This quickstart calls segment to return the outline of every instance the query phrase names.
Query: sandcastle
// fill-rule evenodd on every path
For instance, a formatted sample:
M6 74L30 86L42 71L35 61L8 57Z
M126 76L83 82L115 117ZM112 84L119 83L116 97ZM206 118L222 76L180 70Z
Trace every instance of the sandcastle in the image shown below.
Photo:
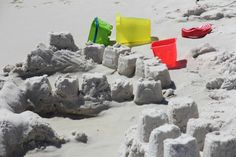
M87 43L85 49L84 47L83 52L86 57L86 59L90 59L90 58L95 62L99 64L102 64L104 51L105 47L104 45L92 43Z
M83 74L82 79L83 77L82 87L82 91L85 95L87 100L88 99L95 100L93 99L102 100L111 100L111 92L110 85L108 83L106 76L101 73L86 73L88 74Z
M200 153L198 149L196 139L188 135L181 135L180 137L173 139L166 139L164 142L164 157L196 157L200 157Z
M4 145L4 143L0 143L5 150L2 151L2 156L16 156L18 153L23 155L29 150L40 147L45 142L49 145L59 146L68 140L61 138L47 125L43 123L38 115L47 117L56 116L83 116L87 117L91 116L95 116L101 111L109 108L109 102L112 101L122 102L127 101L133 101L138 104L161 103L164 98L162 94L162 87L166 87L170 85L170 77L167 68L157 59L148 59L149 61L145 63L143 68L144 76L140 77L139 81L131 82L127 80L117 79L111 84L104 73L82 73L93 69L98 63L112 69L117 69L117 73L128 78L137 77L136 73L138 68L136 61L140 57L128 47L120 45L109 46L105 48L105 46L91 43L87 43L83 49L79 49L74 43L73 36L69 33L50 33L50 46L48 47L41 43L37 46L36 50L32 51L27 57L27 61L13 65L7 65L3 70L6 76L14 76L16 74L20 78L26 79L16 84L12 81L1 80L0 93L1 108L0 112L6 110L6 120L12 116L17 117L16 112L23 115L31 113L31 117L37 117L35 122L28 118L25 123L38 123L42 125L41 131L51 135L46 137L43 142L35 136L29 138L37 143L36 145L28 144L22 147L22 142L27 143L24 138L17 134L11 136L20 140L17 144L22 148L11 151L16 144L7 141L12 139L7 132L4 132L4 119L2 122L2 135L9 145ZM143 118L143 124L140 123L139 132L141 141L147 142L152 130L156 127L167 123L168 119L165 113L154 112L153 115L145 114ZM87 137L83 134L75 134L72 138L78 141L87 142ZM57 76L54 81L49 80L49 76L59 72L63 74ZM15 129L21 129L21 125L9 119L9 123L15 123ZM72 72L82 72L81 76L68 74ZM140 146L137 140L132 149L133 150ZM149 119L154 119L149 125ZM156 70L152 69L154 67L160 67ZM152 60L152 64L147 63ZM133 154L139 153L134 151ZM35 112L35 114L30 112L31 111Z
M216 131L221 129L221 125L216 121L202 118L198 118L198 111L196 103L190 98L182 97L177 99L173 98L172 103L178 104L175 112L167 112L153 108L144 110L142 113L137 126L133 126L126 132L124 141L121 145L120 153L120 157L180 157L200 157L200 151L203 151L203 156L206 157L220 156L218 157L228 156L232 157L234 153L235 144L235 140L236 136L233 134L221 131ZM197 117L189 119L189 112L190 114ZM173 106L170 105L171 111L173 111ZM178 116L178 113L183 115L185 116ZM183 113L183 109L187 111ZM182 111L177 113L177 110ZM185 129L187 126L187 132Z
M61 33L63 34L51 35L50 47L41 44L27 56L26 62L9 65L4 68L5 76L13 76L16 74L21 78L25 79L16 84L14 81L4 80L0 80L0 112L4 112L5 116L0 119L2 126L0 131L5 140L0 145L2 149L2 156L15 156L19 154L22 156L29 150L40 147L45 144L59 147L67 141L56 134L48 124L44 123L38 115L48 117L55 116L88 117L95 116L104 110L109 109L111 101L122 102L130 101L138 105L157 104L162 104L168 102L167 111L160 110L153 108L147 109L143 111L137 125L127 131L125 140L121 147L120 157L190 157L188 156L200 157L200 151L203 151L203 157L214 156L218 153L215 149L222 150L222 153L228 155L225 151L225 145L230 145L231 152L230 157L234 153L235 143L235 135L231 135L223 132L218 133L221 126L212 120L199 118L199 113L197 105L195 101L188 97L182 97L172 98L168 96L175 96L168 68L157 58L149 58L139 55L128 47L120 45L108 46L90 43L87 43L83 49L79 49L73 42L73 37L69 34ZM235 88L235 80L233 76L232 78L221 78L213 80L207 83L206 87L210 90L215 89L225 89L230 90ZM102 72L90 72L95 66L104 66L109 69L113 69L115 74L123 77L111 80ZM71 138L76 141L86 143L88 139L86 134L78 132L73 132ZM23 128L29 132L18 134L11 134L11 129L20 130ZM61 72L53 81L49 79L50 75ZM23 116L26 120L19 122L14 120ZM4 132L7 123L13 127ZM12 137L19 139L17 142L10 143ZM32 119L28 119L24 117L25 115L33 117ZM33 136L21 136L29 133ZM223 141L223 137L227 137L228 141ZM43 134L43 141L38 134ZM40 132L37 132L36 128L40 128ZM12 149L19 145L19 149ZM205 53L205 51L197 54L198 55ZM34 140L34 144L28 142ZM219 145L214 144L220 141ZM28 124L25 126L20 124ZM217 136L214 140L213 136ZM23 143L27 145L22 146Z
M147 154L147 156L152 157L163 157L164 155L164 141L167 139L172 139L179 137L181 134L180 129L176 126L172 124L165 124L159 127L158 127L152 131L150 137L149 142L149 146Z
M118 69L117 69L119 74L122 75L124 75L128 77L133 77L135 73L136 61L139 56L136 54L132 54L126 53L128 54L124 53L126 54L122 54L119 56L118 63Z
M180 127L181 131L184 132L186 131L187 123L190 118L198 118L199 116L198 109L196 103L190 98L180 97L182 98L174 98L170 101L169 102L168 107L168 111L169 121L174 124Z
M118 65L118 60L120 55L123 54L128 51L129 53L131 50L130 48L126 46L122 46L117 44L118 45L110 46L106 47L104 51L103 60L102 64L107 67L114 69L117 69Z
M221 156L227 157L231 157L235 155L236 154L235 150L236 146L236 139L235 135L232 135L227 133L221 132L216 132L218 131L214 132L213 132L206 135L205 143L203 153L203 157L223 157Z
M139 124L130 128L125 134L125 140L122 144L121 156L126 157L174 157L178 156L185 157L199 156L210 157L235 157L235 119L236 59L235 54L236 30L234 26L236 19L236 4L234 0L225 1L221 0L215 1L196 0L192 1L163 1L159 3L155 1L104 1L104 3L97 1L82 2L74 0L46 1L7 0L1 2L1 26L2 30L0 39L1 43L1 64L13 64L4 67L0 80L0 156L11 157L54 156L115 157L124 131L130 125ZM139 16L145 18L150 18L152 30L150 35L152 42L174 37L178 38L176 63L181 66L183 60L187 61L187 68L170 70L157 58L154 58L149 44L130 48L119 44L112 46L115 35L119 28L114 25L111 37L111 46L107 47L100 44L86 43L89 25L92 16L98 16L112 24L122 25L126 16ZM195 27L212 23L212 32L201 39L182 39L181 34L181 27ZM197 111L192 109L193 103L184 103L185 99L181 100L180 108L173 106L173 112L169 112L173 103L177 104L174 99L181 96L192 97L198 107ZM36 44L37 40L45 42L48 31L66 29L75 33L73 38L72 33L50 33L49 42L44 44L40 44L34 49L29 49ZM165 124L150 112L154 109L161 112L167 119ZM92 41L100 40L103 24L99 22L98 28ZM148 142L142 141L140 137L140 124L143 124L143 136L149 135ZM129 27L130 31L123 35L136 37L135 29L136 25ZM149 109L143 118L138 119L138 115L141 111ZM122 14L120 19L115 19L114 13L118 10ZM122 48L128 50L121 53ZM69 144L61 145L69 140ZM170 58L176 58L172 54ZM16 59L21 62L16 63ZM163 53L167 54L168 50Z
M201 118L197 118L199 119L189 119L188 124L187 122L187 127L186 134L188 134L196 138L196 139L198 146L199 150L201 150L202 151L204 146L205 138L208 133L219 130L219 126L217 126L216 122L212 121L214 120L209 120Z
M157 58L147 58L142 56L138 58L136 62L136 68L135 75L139 77L146 78L152 78L157 81L160 80L162 85L162 88L166 88L170 87L172 83L171 80L168 69L165 64L162 64L160 60Z
M102 65L112 69L117 69L118 75L123 75L129 78L135 77L142 78L129 85L123 81L119 81L119 79L112 84L111 83L111 88L112 100L120 102L126 100L132 100L134 97L134 102L139 105L153 103L161 103L164 99L162 92L162 88L169 88L172 84L171 79L166 65L161 63L161 61L157 58L146 58L142 56L138 55L134 52L128 47L117 44L113 46L109 46L104 49L103 45L88 43L83 51L87 58L91 58L92 59L99 64L102 62ZM121 92L126 94L121 95L117 95L119 91L120 94ZM100 56L103 55L103 57Z
M156 81L150 78L148 79L141 79L135 84L134 89L134 101L136 104L140 104L155 103L161 103L161 102L163 99L161 84L161 82L160 81Z
M181 130L177 125L171 124L172 122L168 120L168 115L164 111L153 108L151 109L147 109L143 111L140 118L137 126L130 128L127 132L124 143L122 143L120 153L120 157L130 156L135 157L176 157L176 156L180 157L184 156L189 157L189 156L200 157L200 153L196 139L190 135L184 134ZM135 152L132 150L135 146ZM186 102L182 102L184 105L187 101Z
M90 60L86 60L84 55L82 54L81 50L75 51L77 52L72 51L69 49L60 49L56 47L47 47L43 44L39 44L36 49L36 50L31 51L28 55L26 61L22 63L17 63L16 65L12 65L11 68L5 69L4 71L8 76L10 72L11 73L14 73L23 78L27 78L35 76L37 76L45 74L51 75L57 72L65 73L81 71L84 72L91 70L94 66L93 62ZM69 43L68 48L70 45Z
M153 129L158 127L168 122L168 116L162 111L150 109L150 110L148 109L143 111L139 121L138 128L138 138L143 142L149 142L149 138L151 133Z
M112 100L119 102L121 102L128 101L133 99L133 84L130 82L123 79L117 79L116 81L111 84L111 94Z

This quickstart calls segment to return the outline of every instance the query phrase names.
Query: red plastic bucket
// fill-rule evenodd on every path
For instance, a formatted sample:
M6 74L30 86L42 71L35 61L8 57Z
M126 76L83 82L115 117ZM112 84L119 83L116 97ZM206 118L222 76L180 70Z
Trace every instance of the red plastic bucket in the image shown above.
M151 45L151 49L153 50L154 56L156 56L162 60L162 62L166 64L169 69L174 68L176 67L177 53L176 42L176 38L172 38L170 39L162 40L153 42Z

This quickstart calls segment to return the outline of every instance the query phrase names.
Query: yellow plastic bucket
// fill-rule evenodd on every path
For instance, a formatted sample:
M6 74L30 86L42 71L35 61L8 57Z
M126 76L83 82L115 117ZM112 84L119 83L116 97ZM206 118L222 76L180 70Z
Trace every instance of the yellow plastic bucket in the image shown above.
M151 21L148 19L141 18L123 17L119 15L117 15L116 18L116 41L121 44L126 44L124 45L132 46L146 44L151 42Z

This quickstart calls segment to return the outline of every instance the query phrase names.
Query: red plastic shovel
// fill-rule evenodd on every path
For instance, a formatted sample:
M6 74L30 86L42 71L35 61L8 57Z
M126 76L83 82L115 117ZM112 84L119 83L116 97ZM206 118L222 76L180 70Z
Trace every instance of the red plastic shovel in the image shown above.
M182 37L195 39L204 37L205 36L211 32L212 30L212 24L205 24L199 27L189 28L191 29L182 28Z

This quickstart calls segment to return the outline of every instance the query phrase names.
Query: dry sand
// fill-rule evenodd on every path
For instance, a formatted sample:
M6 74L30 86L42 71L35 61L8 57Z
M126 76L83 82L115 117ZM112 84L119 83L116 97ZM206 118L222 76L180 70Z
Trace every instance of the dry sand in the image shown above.
M67 31L71 32L74 37L76 43L80 48L83 47L87 39L90 23L94 17L98 16L114 25L116 12L126 16L144 17L152 19L152 35L162 39L173 37L177 37L178 59L188 59L187 68L183 69L170 71L171 78L176 85L176 94L179 96L189 96L193 98L198 105L200 116L223 121L228 121L236 117L235 99L235 91L222 92L230 97L223 100L213 100L208 96L211 91L206 90L205 85L211 79L219 76L218 69L223 65L211 66L209 65L211 57L219 52L227 51L231 52L236 50L236 28L235 26L236 18L223 18L219 20L215 20L207 21L196 19L185 22L177 22L183 18L182 15L186 10L196 7L195 1L184 0L178 1L173 0L159 1L151 0L147 1L137 0L124 1L118 0L105 0L101 1L87 0L4 0L0 0L0 41L1 45L0 62L1 69L7 64L13 64L24 60L29 52L34 49L39 42L48 43L48 32ZM98 156L107 157L113 157L118 156L118 151L125 131L132 125L137 123L137 119L142 109L154 107L166 109L166 105L150 105L138 106L131 102L125 103L112 103L113 107L100 113L98 117L78 120L72 120L68 118L54 118L46 119L49 124L61 135L69 136L73 130L83 131L87 134L89 139L87 144L82 144L74 142L70 142L64 145L60 149L49 147L44 150L35 150L27 153L27 157L47 156L68 157L66 156L74 157L78 156L89 157L94 157ZM186 27L197 26L208 22L212 23L215 28L212 33L201 39L194 40L190 39L185 39L181 37L181 28ZM219 51L202 55L195 59L191 58L191 49L198 47L205 43L209 43ZM200 0L200 4L220 5L229 4L233 0ZM144 46L136 47L132 48L147 56L153 56L148 44ZM111 70L102 66L98 66L92 71L97 72L109 73ZM108 75L108 80L111 81L119 75L116 73L113 75ZM233 9L232 13L236 13L235 7L225 9ZM112 38L115 39L115 28L112 34ZM51 82L55 79L56 75L50 77ZM81 73L78 73L74 75L81 77ZM221 91L214 91L213 92L218 93Z

